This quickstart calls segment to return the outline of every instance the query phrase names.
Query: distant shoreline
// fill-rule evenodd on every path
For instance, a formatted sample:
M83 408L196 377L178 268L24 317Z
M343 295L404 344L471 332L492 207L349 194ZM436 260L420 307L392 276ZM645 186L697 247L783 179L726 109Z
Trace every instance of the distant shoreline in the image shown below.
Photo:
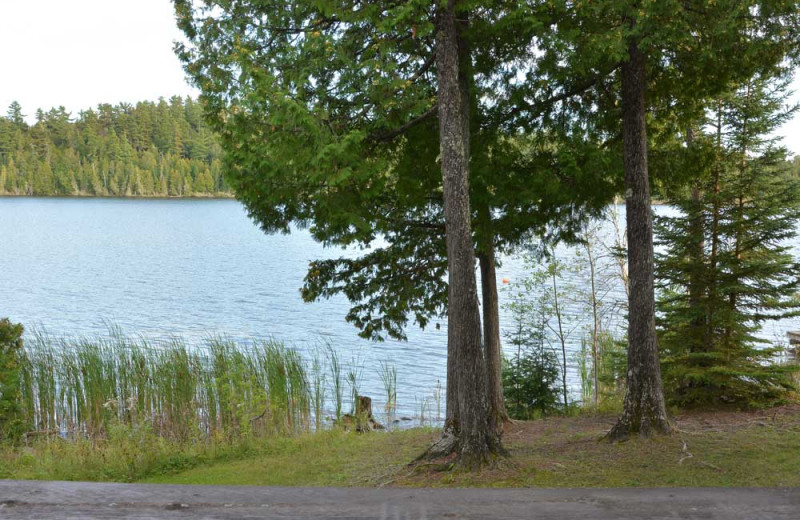
M98 199L137 200L236 200L233 194L228 195L224 194L206 195L178 196L143 196L139 195L133 196L114 196L92 195L27 195L5 194L0 194L0 199L7 198L21 198L60 199Z
M5 198L32 198L55 199L112 199L125 200L129 199L134 200L237 200L234 194L197 195L187 196L113 196L91 195L28 195L0 194L0 199ZM667 205L666 202L660 199L654 199L650 202L652 206L658 206ZM620 201L618 205L624 205L624 201Z

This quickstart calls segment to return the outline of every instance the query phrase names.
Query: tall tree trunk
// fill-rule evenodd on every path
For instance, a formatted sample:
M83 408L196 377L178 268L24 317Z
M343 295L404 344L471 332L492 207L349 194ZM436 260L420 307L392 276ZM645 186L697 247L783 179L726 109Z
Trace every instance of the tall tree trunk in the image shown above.
M693 184L691 194L691 212L689 226L689 231L692 242L690 246L690 260L694 266L689 274L689 306L693 314L691 324L692 332L692 343L689 347L691 351L703 351L705 342L705 312L702 306L702 302L706 283L704 270L705 262L705 228L704 209L702 193L702 180L698 178ZM686 140L687 149L691 152L694 145L694 130L691 126L687 129Z
M559 293L557 284L558 272L558 266L554 249L553 254L554 262L551 267L551 276L553 292L554 308L556 314L557 326L558 327L555 331L560 343L562 354L561 373L562 381L563 409L565 415L568 411L567 365L566 344L566 338L563 329L563 323L561 309L559 302Z
M629 271L630 276L627 389L622 413L617 423L607 435L608 440L621 440L635 433L646 437L654 433L668 433L672 430L667 417L663 392L655 328L653 236L651 205L648 172L645 109L646 73L644 56L636 42L630 42L629 59L622 67L622 103L623 163L625 175Z
M593 318L592 341L592 366L593 388L593 402L596 409L599 405L599 371L598 346L598 337L600 329L600 325L598 311L598 307L595 264L594 252L591 238L587 235L586 251L590 269L590 281L592 317Z
M465 87L468 83L461 61L463 56L459 51L459 21L456 15L457 0L446 1L438 7L436 60L438 85L438 109L448 265L448 376L447 399L448 408L455 403L457 411L448 410L443 440L455 434L459 463L466 468L478 467L489 462L492 454L500 449L499 436L488 411L486 366L482 350L474 251L471 229L471 215L469 201L469 128L468 97Z
M744 199L743 195L740 191L736 201L736 218L734 252L736 261L734 265L736 265L735 272L731 273L733 276L735 288L742 287L744 284L740 278L740 274L742 270L741 259L741 253L743 236L744 218ZM747 165L747 143L749 139L748 130L748 126L749 120L745 114L742 123L741 134L743 138L740 150L739 175L739 189L741 190L743 185L742 182L746 173ZM729 303L731 315L735 315L738 305L738 291L734 288L729 295ZM729 356L730 352L733 331L730 325L726 329L726 355ZM745 88L745 106L749 105L751 94L751 85L749 82Z
M720 202L722 147L722 99L717 99L717 108L716 147L716 157L714 169L713 200L713 210L711 228L711 247L709 271L709 307L707 320L704 346L706 353L714 350L716 324L717 292L717 265L719 246L719 227L721 207Z
M479 251L478 256L481 274L482 294L484 351L486 360L487 376L487 387L489 403L489 410L498 425L498 429L502 428L502 424L509 419L504 401L502 377L502 351L499 322L499 307L496 277L496 261L494 247L490 238L483 251Z

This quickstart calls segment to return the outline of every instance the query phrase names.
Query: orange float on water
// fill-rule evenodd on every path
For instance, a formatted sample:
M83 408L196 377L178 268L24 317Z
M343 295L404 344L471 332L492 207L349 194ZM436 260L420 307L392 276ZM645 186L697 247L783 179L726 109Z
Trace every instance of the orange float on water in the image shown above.
M508 284L510 282L509 278L503 278L502 281L503 284Z

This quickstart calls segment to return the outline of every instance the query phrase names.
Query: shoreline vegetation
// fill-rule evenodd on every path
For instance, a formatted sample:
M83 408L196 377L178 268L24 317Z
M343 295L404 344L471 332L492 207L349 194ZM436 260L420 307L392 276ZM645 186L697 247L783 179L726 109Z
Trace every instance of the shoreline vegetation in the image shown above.
M98 441L109 440L122 430L130 432L148 432L161 439L183 443L206 443L223 438L234 443L247 439L290 436L322 430L352 421L357 409L364 369L373 370L381 379L386 395L370 396L375 405L376 418L390 427L401 422L396 416L396 368L387 361L367 368L359 360L343 361L332 345L320 344L302 352L273 339L238 341L218 336L208 337L196 345L187 345L182 338L154 339L126 335L112 325L107 336L67 338L35 332L27 336L14 359L16 366L18 440L25 444L40 438ZM427 402L416 422L435 421L431 413L434 404Z
M442 471L448 462L407 465L441 434L430 419L380 432L359 433L354 426L360 371L375 368L385 385L385 396L374 396L376 418L389 425L396 424L396 369L384 362L378 367L355 367L341 361L332 347L324 345L306 357L276 341L235 342L224 338L208 338L203 346L187 347L178 337L160 342L123 334L112 326L106 338L67 339L32 332L22 344L19 325L3 337L4 345L16 345L17 393L5 391L18 405L12 412L21 427L17 442L0 443L0 478L250 485L593 487L604 486L800 486L795 454L800 447L800 406L794 394L781 406L750 411L670 409L677 428L672 436L655 439L634 439L622 444L597 443L608 430L620 408L620 399L608 399L598 409L589 402L570 407L565 414L507 423L504 439L512 458L476 473Z

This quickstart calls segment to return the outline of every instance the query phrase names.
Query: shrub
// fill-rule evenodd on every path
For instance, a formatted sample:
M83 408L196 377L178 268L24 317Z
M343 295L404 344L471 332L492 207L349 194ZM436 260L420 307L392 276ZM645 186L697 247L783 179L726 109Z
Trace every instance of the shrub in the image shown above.
M537 416L543 416L560 411L559 361L556 355L552 350L540 346L526 350L519 356L505 361L503 372L503 383L507 409L510 416L515 419L531 419Z
M530 300L530 289L539 281L540 277L529 282L525 290L517 293L508 307L512 314L515 327L507 336L509 343L516 351L511 358L505 360L503 371L504 396L508 413L514 419L531 419L538 415L543 416L560 410L560 388L559 384L560 364L555 352L549 347L546 330L552 306L547 292L541 292L536 300Z
M25 431L25 426L20 405L20 363L23 344L22 335L24 330L22 324L12 324L7 318L0 320L0 440L18 440Z

